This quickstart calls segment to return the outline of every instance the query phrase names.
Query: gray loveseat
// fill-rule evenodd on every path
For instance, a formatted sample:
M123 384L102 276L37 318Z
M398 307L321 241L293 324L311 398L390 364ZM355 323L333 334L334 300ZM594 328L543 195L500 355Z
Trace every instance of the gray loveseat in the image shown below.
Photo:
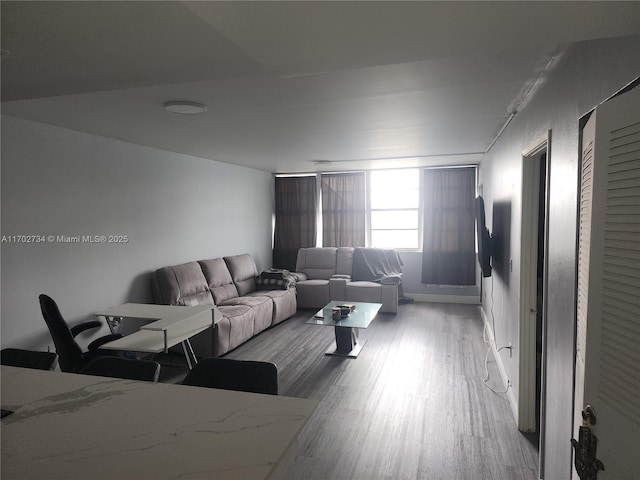
M212 357L219 356L235 348L269 327L279 323L295 314L297 307L295 288L284 288L259 289L256 280L258 273L255 263L249 254L197 261L158 269L153 276L153 288L155 300L158 304L186 305L215 304L224 317L216 323L213 332L209 329L193 337L191 341L195 354L199 357Z
M342 301L382 303L381 312L392 313L397 313L400 279L399 275L383 276L377 281L357 280L358 276L354 277L354 247L324 247L320 248L301 248L298 252L295 274L298 308L320 308L333 300Z

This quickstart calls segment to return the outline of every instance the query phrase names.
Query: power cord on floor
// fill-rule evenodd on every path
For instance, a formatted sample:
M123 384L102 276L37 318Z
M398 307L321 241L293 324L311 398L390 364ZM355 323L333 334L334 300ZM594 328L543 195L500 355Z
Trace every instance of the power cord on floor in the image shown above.
M494 302L493 292L494 288L493 279L493 275L491 278L491 292L490 296L491 300L491 305L490 309L493 333L493 343L487 336L487 326L485 322L483 329L483 342L490 345L486 353L484 367L485 365L485 376L483 380L484 385L492 392L498 394L506 394L511 386L510 380L507 380L507 388L503 391L499 391L494 389L487 383L489 379L488 362L489 353L495 348L497 353L504 349L512 349L511 345L498 348L495 339L495 319L493 310Z
M499 391L494 389L487 383L489 379L488 364L488 357L493 347L490 346L487 351L485 358L485 377L483 378L483 382L486 387L493 392L497 394L506 394L511 386L509 379L507 382L507 388L503 391ZM501 350L511 348L509 347L502 347L497 350L498 352Z

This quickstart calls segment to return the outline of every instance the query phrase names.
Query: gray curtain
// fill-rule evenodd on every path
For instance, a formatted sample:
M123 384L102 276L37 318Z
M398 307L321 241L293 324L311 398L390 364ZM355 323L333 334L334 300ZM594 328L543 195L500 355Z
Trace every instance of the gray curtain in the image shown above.
M424 203L422 283L442 285L476 285L475 230L474 203L476 170L474 166L466 168L430 169L424 170Z
M364 247L366 235L365 228L365 175L363 171L358 173L326 174L321 174L322 202L323 241L323 247L338 247L342 246L359 247Z
M273 267L295 271L296 262L298 249L304 247L315 247L317 234L316 203L316 176L307 176L305 177L275 177L275 218L273 260Z

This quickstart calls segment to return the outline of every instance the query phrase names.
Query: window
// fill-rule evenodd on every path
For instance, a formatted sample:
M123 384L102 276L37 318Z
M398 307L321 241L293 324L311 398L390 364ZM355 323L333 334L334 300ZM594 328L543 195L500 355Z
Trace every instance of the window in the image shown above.
M379 170L371 171L369 175L369 197L370 239L369 243L371 247L382 248L419 249L420 213L420 178L419 169L400 169L398 170Z

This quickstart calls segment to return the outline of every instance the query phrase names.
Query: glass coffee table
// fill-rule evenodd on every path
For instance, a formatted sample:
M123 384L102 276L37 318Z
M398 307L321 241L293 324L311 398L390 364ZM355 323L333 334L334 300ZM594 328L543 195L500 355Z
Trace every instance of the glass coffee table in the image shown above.
M352 358L356 358L367 341L358 341L358 330L362 328L366 329L374 319L383 304L377 303L354 302L338 301L332 301L316 313L313 317L306 321L306 324L326 326L331 326L335 327L335 343L324 353L328 355L343 356ZM348 315L337 320L333 320L332 313L333 308L342 305L354 305L355 309Z

